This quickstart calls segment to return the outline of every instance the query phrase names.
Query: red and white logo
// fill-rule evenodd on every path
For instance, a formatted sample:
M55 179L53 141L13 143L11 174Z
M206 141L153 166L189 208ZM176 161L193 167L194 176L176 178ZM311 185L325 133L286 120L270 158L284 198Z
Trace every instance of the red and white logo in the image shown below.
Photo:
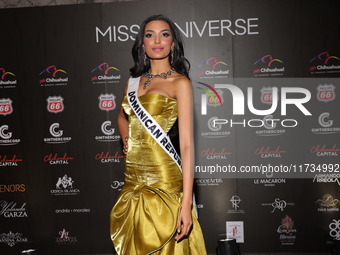
M332 147L325 145L327 144L320 145L322 144L317 144L319 145L314 146L310 149L310 153L312 154L316 154L318 156L338 156L338 152L340 152L340 148L337 147L337 144L333 144L333 146Z
M16 166L14 167L18 166L18 162L22 162L24 160L16 157L18 156L16 155L14 155L9 157L6 155L0 155L0 167L7 166Z
M110 155L110 152L103 152L96 154L95 159L100 161L102 163L119 163L121 159L125 158L124 157L123 155L119 155L119 152L117 151L113 154L115 155Z
M222 105L224 100L223 95L223 91L219 89L216 90L216 91L220 97L219 98L212 95L213 94L208 94L207 103L209 106L213 106L215 107L219 105ZM221 98L221 103L220 101Z
M321 101L322 102L326 102L334 100L336 96L335 93L335 86L332 84L327 84L321 85L321 84L316 88L317 90L317 100Z
M264 87L260 90L261 94L261 102L265 104L269 104L271 105L273 101L273 91L272 87Z
M272 149L270 146L264 147L266 146L264 146L257 148L255 151L255 155L260 155L262 159L263 158L277 158L277 157L281 158L283 154L286 154L287 152L286 150L282 150L280 146L277 146L276 149Z
M98 97L99 99L99 108L102 110L108 111L112 110L116 108L115 97L115 95L111 93L112 94L109 94L105 93L107 94L102 94Z
M51 96L47 98L47 110L52 113L58 113L63 111L64 109L63 99L64 100L61 96Z
M7 98L8 99L2 98L4 99L0 99L0 115L4 115L4 116L12 113L13 112L12 101L11 99Z

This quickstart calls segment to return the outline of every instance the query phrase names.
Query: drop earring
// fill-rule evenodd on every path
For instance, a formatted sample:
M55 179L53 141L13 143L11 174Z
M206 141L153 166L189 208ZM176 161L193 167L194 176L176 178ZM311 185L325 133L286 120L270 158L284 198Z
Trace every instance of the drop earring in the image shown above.
M171 67L173 65L174 59L174 47L172 47L171 50Z
M144 46L143 49L143 61L145 67L146 65L147 58Z

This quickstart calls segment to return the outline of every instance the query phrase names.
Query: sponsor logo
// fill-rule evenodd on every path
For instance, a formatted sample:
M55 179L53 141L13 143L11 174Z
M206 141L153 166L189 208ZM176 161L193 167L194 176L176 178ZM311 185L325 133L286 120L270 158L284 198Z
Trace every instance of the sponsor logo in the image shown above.
M195 179L195 184L198 186L218 186L223 183L223 179L219 178L203 178L199 179Z
M330 232L329 233L330 236L335 239L339 239L340 237L340 220L337 220L333 219L333 220L329 225Z
M93 75L91 78L91 80L93 84L114 83L118 83L121 78L121 76L120 74L118 75L117 76L116 71L120 71L118 68L109 66L109 64L107 63L102 63L92 70L91 73Z
M329 120L328 117L329 119L329 113L327 112L320 114L319 119L318 117L319 123L322 127L331 127L333 124L333 120Z
M9 98L3 98L1 99L0 100L0 115L4 115L5 116L11 114L13 111L12 100Z
M266 55L255 61L253 65L257 67L253 70L254 77L255 76L279 76L284 74L285 68L286 67L282 66L283 62L282 60L275 58L274 58L270 55ZM263 67L258 67L258 66L262 66ZM277 66L279 67L274 67Z
M236 242L239 243L244 243L244 222L242 221L226 221L226 237L229 238L236 239Z
M227 213L245 213L244 210L240 210L239 207L240 207L239 205L241 201L240 197L236 195L235 195L231 197L230 201L232 205L233 210L228 210Z
M228 66L225 62L217 60L215 57L213 57L206 60L198 66L199 70L198 76L202 79L213 78L224 78L228 77L230 70L226 67Z
M11 139L12 137L12 132L8 131L9 130L9 126L7 125L3 125L1 126L0 127L0 146L3 145L3 146L8 145L15 145L19 143L20 141L20 139Z
M59 230L59 235L61 236L56 237L56 243L61 244L75 244L77 241L77 237L73 237L69 236L69 232L64 229L60 231Z
M17 155L13 155L12 157L8 157L7 155L0 155L0 167L4 167L9 166L9 167L16 166L14 167L18 166L18 162L22 162L24 160L22 159L17 158Z
M281 220L281 224L278 228L276 232L280 234L280 241L282 245L294 245L296 239L296 235L294 234L298 231L294 228L294 222L291 217L290 218L287 214L286 217Z
M17 80L15 79L16 75L14 73L6 71L5 68L0 68L0 88L15 88L17 84Z
M332 84L323 84L325 85L319 84L321 85L318 85L316 89L317 89L317 100L321 102L326 102L332 101L334 100L336 96L335 91L335 86Z
M76 188L73 187L74 182L73 179L65 174L63 177L59 177L57 182L56 185L56 189L50 190L51 195L78 195L80 194L80 190Z
M111 121L104 121L101 126L101 130L104 135L96 136L95 137L96 140L100 142L105 142L120 141L121 139L120 135L119 134L115 135L114 136L115 130L116 129L112 127Z
M96 154L95 159L101 162L102 163L118 163L122 161L119 161L125 157L123 155L119 155L118 151L116 151L114 155L110 155L110 152L103 152Z
M119 191L121 190L124 184L124 182L115 180L115 181L112 182L111 187L113 189Z
M331 118L330 120L330 113L328 112L323 112L325 113L321 113L318 118L318 122L321 127L311 129L312 133L317 134L332 134L337 133L340 131L340 127L332 127L334 122Z
M232 154L231 152L227 152L225 148L222 148L222 150L218 151L214 148L207 148L201 152L201 157L204 157L209 160L224 159L224 160L227 159L227 155L231 155Z
M41 71L39 75L41 76L39 83L42 85L40 86L56 86L67 85L68 83L68 81L67 72L62 69L57 68L55 65L52 65Z
M273 88L271 87L264 87L260 90L261 94L260 100L263 104L267 104L271 105L273 102Z
M275 210L279 211L283 212L286 207L289 206L293 206L296 204L292 203L287 203L286 201L279 198L275 198L274 202L270 203L262 203L262 206L272 206L273 210L272 209L271 213L274 213Z
M207 105L210 106L217 107L215 106L223 105L224 98L223 97L223 91L219 89L217 89L216 92L218 96L219 97L216 97L210 93L208 95L207 101ZM206 92L210 92L208 91L206 90Z
M286 150L282 150L280 146L278 146L274 149L270 149L272 148L270 146L264 147L266 146L263 146L258 148L255 151L255 155L257 155L261 157L262 158L281 158L281 156L288 152Z
M45 155L44 158L44 162L47 162L52 165L68 165L70 160L72 160L75 158L67 156L67 153L65 153L61 156L58 155L58 153L53 153L55 154L50 153L52 154Z
M68 143L72 139L71 137L67 137L63 136L63 130L59 129L60 125L59 123L52 123L49 129L50 134L54 137L46 138L44 138L44 142L51 144L55 144Z
M26 203L23 203L21 207L17 206L18 205L14 202L8 202L4 200L1 200L0 203L0 216L2 215L6 218L18 218L27 217L26 208L25 209Z
M220 124L216 124L216 120L218 120L218 117L212 117L208 120L207 125L210 130L211 131L203 131L201 132L201 136L205 138L216 138L227 137L232 132L228 131L222 131L222 125Z
M196 82L206 87L196 87L206 93L203 95L202 96L202 100L204 100L205 104L206 105L211 106L215 106L215 107L219 105L222 106L223 104L223 99L222 94L223 96L223 91L219 89L217 90L210 85L201 82Z
M329 54L328 52L322 52L310 60L311 65L309 67L311 74L330 73L336 73L340 72L340 58L337 57Z
M10 231L8 234L4 233L0 234L0 243L7 243L8 246L12 247L17 243L27 243L28 241L28 239L23 237L23 233L14 233Z
M319 157L325 157L331 156L329 157L338 156L338 152L340 151L340 148L337 148L337 145L335 144L331 147L327 147L329 146L325 145L326 144L320 145L321 144L314 146L310 149L310 153L315 155Z
M115 131L115 128L112 128L111 125L111 121L106 121L101 125L101 129L104 134L108 136L111 135L113 135Z
M322 183L338 183L339 187L340 185L340 174L316 174L313 180L313 182Z
M47 108L48 112L57 114L58 113L63 111L64 109L63 99L64 100L61 96L50 96L46 99L47 103Z
M21 192L25 192L26 190L25 184L0 184L0 193L4 193L6 192L10 193Z
M58 179L58 181L56 185L56 188L60 189L62 188L66 189L64 188L73 188L73 184L74 182L71 177L69 177L66 175L62 176L64 177Z
M65 208L61 209L56 209L55 212L57 214L61 214L76 213L89 213L91 212L89 208L72 209Z
M321 198L323 199L318 199L315 203L319 205L318 211L321 212L334 212L334 211L338 212L339 210L340 209L336 206L340 204L340 200L338 199L334 199L332 195L328 194L326 194Z
M273 115L266 115L262 120L263 126L265 129L256 130L255 133L259 136L276 136L283 135L286 131L285 129L281 128L282 129L277 128L277 122L274 122L278 120L279 119L274 119Z
M111 93L112 94L105 93L107 94L100 94L99 99L99 108L102 110L107 111L114 110L116 108L115 95Z
M284 184L286 183L286 179L282 178L273 178L267 177L269 178L259 179L254 179L254 184L257 185L262 184L263 186L272 187L276 186L276 184Z

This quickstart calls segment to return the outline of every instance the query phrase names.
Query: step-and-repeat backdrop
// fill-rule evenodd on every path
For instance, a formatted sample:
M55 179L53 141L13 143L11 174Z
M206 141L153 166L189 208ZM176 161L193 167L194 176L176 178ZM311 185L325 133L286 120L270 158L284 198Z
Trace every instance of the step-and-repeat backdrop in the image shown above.
M339 1L301 3L296 1L202 1L147 1L0 10L1 33L0 70L0 254L17 254L22 250L36 248L43 254L114 254L109 235L109 213L124 182L123 154L116 119L129 69L133 64L130 51L141 22L148 16L161 13L168 16L176 23L184 39L186 56L191 63L191 77L195 100L195 146L196 150L195 185L199 218L204 232L208 253L214 253L218 240L228 237L236 238L243 252L277 253L282 252L329 252L334 238L340 238L340 170L339 166L340 138L339 98L340 52L338 45L338 35L340 30Z

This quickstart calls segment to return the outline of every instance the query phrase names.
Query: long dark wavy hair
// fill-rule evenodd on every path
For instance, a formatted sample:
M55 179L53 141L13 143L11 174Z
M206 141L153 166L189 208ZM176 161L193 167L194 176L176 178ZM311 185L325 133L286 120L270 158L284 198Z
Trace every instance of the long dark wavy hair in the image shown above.
M130 75L135 78L140 76L145 73L150 69L150 61L148 57L146 61L146 65L144 65L143 46L143 41L145 29L146 25L150 22L155 20L159 20L164 21L169 25L171 34L173 38L174 43L174 47L173 60L171 54L169 56L169 62L172 68L177 72L189 78L190 63L184 56L184 52L182 38L179 30L176 26L170 19L163 15L153 15L144 20L140 27L140 31L136 37L135 42L132 49L132 54L134 61L134 66L130 70Z

